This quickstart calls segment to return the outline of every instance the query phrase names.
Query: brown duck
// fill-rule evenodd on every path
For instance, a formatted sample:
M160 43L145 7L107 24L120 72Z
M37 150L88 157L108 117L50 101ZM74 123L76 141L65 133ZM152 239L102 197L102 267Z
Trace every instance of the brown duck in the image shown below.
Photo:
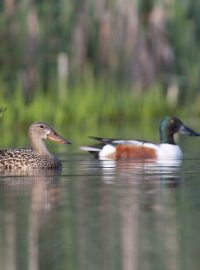
M29 137L32 147L33 148L21 148L0 150L0 171L7 170L18 170L41 169L58 169L62 167L61 161L55 156L49 152L44 142L45 138L55 142L62 144L70 144L70 142L61 136L55 131L45 122L33 122L29 128Z

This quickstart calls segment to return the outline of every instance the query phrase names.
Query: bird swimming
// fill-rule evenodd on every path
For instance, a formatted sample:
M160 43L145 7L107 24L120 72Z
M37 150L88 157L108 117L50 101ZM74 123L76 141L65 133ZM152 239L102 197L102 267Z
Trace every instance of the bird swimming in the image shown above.
M46 139L62 144L70 144L70 142L60 135L45 122L35 122L30 125L28 133L30 142L32 147L30 148L22 148L8 149L0 150L0 171L9 170L18 170L41 169L58 169L62 167L61 161L57 157L50 153L45 144L44 141Z
M188 127L180 120L174 116L171 117L167 116L162 119L160 123L160 144L155 144L151 142L136 140L114 139L95 137L89 137L100 142L99 144L92 146L84 146L80 148L84 151L87 151L95 155L96 158L103 159L113 160L128 159L153 160L159 160L182 159L182 152L180 147L175 143L174 138L174 134L178 133L190 136L200 136L200 133L197 132Z

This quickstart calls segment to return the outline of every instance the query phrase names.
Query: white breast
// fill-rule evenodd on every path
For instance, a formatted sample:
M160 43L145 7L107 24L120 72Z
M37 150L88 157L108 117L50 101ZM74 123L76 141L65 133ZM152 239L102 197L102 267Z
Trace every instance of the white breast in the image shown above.
M182 152L179 146L178 145L166 144L160 144L158 148L158 160L178 160L182 159Z

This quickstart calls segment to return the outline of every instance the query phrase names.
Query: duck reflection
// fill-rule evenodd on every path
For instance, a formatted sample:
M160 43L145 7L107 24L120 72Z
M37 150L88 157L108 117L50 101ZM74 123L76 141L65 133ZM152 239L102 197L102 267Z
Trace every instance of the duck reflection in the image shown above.
M172 160L168 162L164 163L156 163L150 160L145 162L138 160L127 161L119 160L121 161L105 160L100 160L100 165L102 169L102 176L103 180L107 183L111 183L115 181L116 174L120 175L122 179L127 176L132 176L133 181L136 175L141 176L142 179L146 179L148 181L160 181L160 184L165 185L173 186L175 187L180 184L181 178L180 174L181 166L181 160Z
M27 264L27 269L31 269L35 270L39 269L39 237L41 226L44 226L46 217L51 209L55 208L59 203L61 193L62 189L58 181L60 173L58 170L34 170L32 171L12 171L2 172L0 178L2 206L0 211L1 215L1 225L5 233L4 244L5 248L3 253L0 251L0 264L2 268L11 270L20 269L23 264ZM23 248L22 242L28 248L22 252L26 252L27 256L22 256L20 261L20 249ZM21 243L17 242L20 238ZM21 220L21 218L25 218L25 220ZM23 229L19 228L19 224ZM2 229L0 233L2 234Z
M169 188L179 186L181 179L180 171L181 167L181 163L156 164L153 162L120 162L101 161L102 175L103 183L108 184L113 184L119 192L117 203L117 208L119 212L119 244L121 248L121 269L125 270L148 269L148 265L154 260L155 264L166 267L166 269L179 269L179 251L177 229L178 219L176 211L174 207L175 199ZM102 216L106 215L105 219L109 219L109 215L112 215L112 210L108 213L110 206L106 206L105 212ZM110 227L110 233L113 230Z

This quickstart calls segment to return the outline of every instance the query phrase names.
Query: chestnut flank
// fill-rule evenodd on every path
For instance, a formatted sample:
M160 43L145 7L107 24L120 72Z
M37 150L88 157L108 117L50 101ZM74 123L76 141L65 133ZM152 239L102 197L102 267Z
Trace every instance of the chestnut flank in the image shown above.
M154 149L142 146L124 145L117 145L116 148L116 159L126 159L130 158L137 159L156 159L157 157L156 151Z

